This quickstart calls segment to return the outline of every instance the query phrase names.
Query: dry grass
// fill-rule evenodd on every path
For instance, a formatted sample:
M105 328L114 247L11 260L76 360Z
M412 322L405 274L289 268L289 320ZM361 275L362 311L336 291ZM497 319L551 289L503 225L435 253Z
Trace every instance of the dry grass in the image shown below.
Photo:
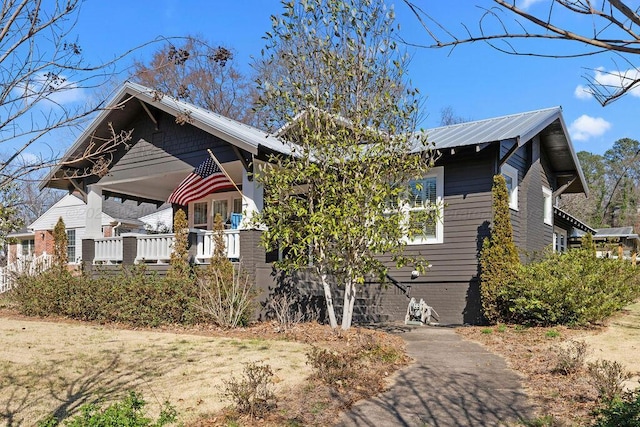
M175 405L183 421L192 421L205 414L217 412L226 405L219 397L222 381L242 371L244 362L262 360L274 369L279 388L283 389L300 386L311 371L305 364L307 344L253 338L243 339L158 332L125 330L104 326L59 323L3 318L0 322L0 416L7 425L34 425L36 421L51 413L61 415L74 412L82 404L104 399L109 401L123 397L128 390L137 390L143 393L151 409L166 400Z
M591 418L591 412L598 404L598 393L590 383L585 369L566 375L556 371L557 361L556 349L571 340L586 341L588 348L586 362L602 359L621 362L626 370L636 375L640 372L640 360L637 356L640 345L640 303L635 303L611 318L606 326L589 329L572 329L564 327L544 328L526 328L502 325L490 328L480 327L458 328L458 333L469 339L479 342L495 353L505 357L511 368L523 374L528 394L537 405L539 416L546 415L553 417L555 425L588 425ZM630 384L633 388L638 385L636 378Z
M381 332L355 328L347 332L337 333L326 326L315 324L300 324L287 333L278 333L278 325L264 323L248 328L223 330L211 327L148 329L131 330L119 325L102 325L56 319L37 320L18 315L13 311L0 309L0 424L15 426L30 426L51 413L61 416L75 413L84 403L119 400L130 390L142 392L151 415L157 414L162 403L166 400L176 407L181 421L189 426L254 425L256 420L246 419L225 407L230 404L219 396L223 382L241 373L246 362L263 361L273 369L278 408L259 424L267 426L294 425L324 426L332 424L339 413L360 399L368 397L382 390L386 384L385 379L406 362L401 338ZM399 350L400 358L393 363L371 364L353 389L325 385L310 376L312 368L306 364L306 355L312 344L335 350L350 350L372 340Z

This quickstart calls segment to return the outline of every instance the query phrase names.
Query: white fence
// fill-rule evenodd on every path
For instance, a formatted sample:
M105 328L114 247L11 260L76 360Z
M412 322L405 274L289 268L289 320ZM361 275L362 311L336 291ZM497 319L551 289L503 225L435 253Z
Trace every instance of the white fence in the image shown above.
M0 267L0 293L2 293L12 289L15 284L15 279L21 275L25 275L34 276L50 268L52 264L52 256L45 253L37 257L29 257L21 258L10 264L4 267Z
M93 262L98 264L105 263L115 264L123 262L123 237L136 237L136 250L135 263L169 263L175 240L174 234L135 234L131 233L120 237L100 238L95 240L95 253ZM197 238L196 246L196 263L205 263L211 258L214 248L214 232L197 230L196 234ZM240 259L240 235L238 230L232 229L223 231L223 237L226 247L227 257L231 259Z

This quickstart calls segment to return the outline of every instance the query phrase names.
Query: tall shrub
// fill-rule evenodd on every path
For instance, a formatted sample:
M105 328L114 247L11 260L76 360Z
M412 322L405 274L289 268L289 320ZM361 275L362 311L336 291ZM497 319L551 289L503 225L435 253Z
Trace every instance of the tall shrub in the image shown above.
M516 276L518 267L520 263L517 249L514 242L509 207L509 197L504 177L500 175L494 175L492 191L493 215L493 224L490 237L484 240L480 256L480 286L482 307L485 318L488 322L493 323L503 320L501 313L500 300L500 291L502 287Z
M596 255L596 247L591 233L586 233L582 238L581 244L581 248L591 254L595 257Z
M181 208L175 212L173 228L175 235L175 240L173 250L170 259L170 267L167 275L172 278L189 278L190 268L188 257L188 234L189 236L188 223L186 214Z
M68 262L68 257L67 253L68 241L65 224L61 216L59 218L54 228L53 233L54 246L53 261L55 266L60 267L64 267Z

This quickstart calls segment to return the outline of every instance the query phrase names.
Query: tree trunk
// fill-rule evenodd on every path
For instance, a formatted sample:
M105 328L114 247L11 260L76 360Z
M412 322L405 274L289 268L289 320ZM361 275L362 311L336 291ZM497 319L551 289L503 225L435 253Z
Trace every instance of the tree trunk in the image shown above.
M329 314L330 325L333 329L337 328L337 322L334 309L331 292L330 286L326 279L327 279L326 274L320 274L321 281L323 286L327 308L328 316Z
M355 296L355 283L351 280L347 280L345 284L345 290L343 310L342 323L342 329L345 330L349 329L351 327L353 310L354 306Z

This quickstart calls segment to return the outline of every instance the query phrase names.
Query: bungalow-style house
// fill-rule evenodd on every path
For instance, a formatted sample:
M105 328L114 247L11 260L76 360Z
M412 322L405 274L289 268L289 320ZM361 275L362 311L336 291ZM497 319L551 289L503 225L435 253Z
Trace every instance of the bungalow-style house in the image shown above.
M574 150L567 133L561 109L553 108L427 130L428 138L441 153L438 163L422 180L423 200L444 203L441 218L421 239L409 242L408 251L425 257L431 266L427 274L417 277L410 267L390 270L392 284L367 283L362 294L363 315L391 320L403 320L407 309L408 295L426 300L439 314L441 323L455 324L480 322L478 278L478 254L484 238L489 235L492 216L491 188L493 174L501 173L507 178L515 239L524 256L553 245L561 251L573 229L590 230L585 225L555 207L555 199L565 193L584 193L587 187ZM215 213L221 214L229 226L225 233L229 258L241 260L244 268L252 274L258 286L266 290L276 286L271 263L273 254L266 254L259 244L261 230L252 228L247 218L263 207L263 189L252 180L253 171L272 154L291 155L290 144L276 136L132 83L126 83L66 153L63 165L53 169L42 185L81 193L86 200L88 213L103 212L103 195L145 202L181 201L176 195L184 180L204 166L211 151L231 185L219 186L182 206L174 202L173 209L185 208L192 233L191 258L194 263L206 262L212 251L212 224ZM120 237L104 237L99 216L87 214L81 257L88 270L96 264L104 264L102 271L111 264L145 262L160 270L166 267L161 258L170 250L171 242L152 235L131 234ZM106 167L96 174L86 173L92 162L79 157L91 144L93 138L109 138L109 123L116 132L131 131L130 139L107 156ZM298 280L300 291L321 295L321 289L312 282Z
M63 197L25 229L7 236L13 241L9 244L7 264L11 264L17 261L26 261L47 254L53 254L54 241L53 236L53 230L60 217L64 221L68 240L67 253L70 265L80 265L82 250L82 241L86 233L86 218L89 214L86 203L76 194L68 194ZM148 229L154 230L161 221L171 225L171 210L169 206L158 211L157 205L148 203L140 204L134 201L124 201L118 198L103 199L102 211L98 216L100 223L100 232L102 237L109 238L132 232L144 232Z

